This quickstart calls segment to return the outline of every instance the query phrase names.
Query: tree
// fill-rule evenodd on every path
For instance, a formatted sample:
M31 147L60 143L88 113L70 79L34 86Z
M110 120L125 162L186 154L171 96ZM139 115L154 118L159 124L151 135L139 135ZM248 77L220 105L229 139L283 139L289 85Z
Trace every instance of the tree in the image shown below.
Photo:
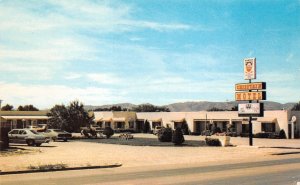
M180 145L185 141L181 128L176 128L174 132L173 133L172 138L172 142L176 145Z
M184 135L189 135L189 128L187 123L186 120L184 120L181 127L182 131Z
M85 111L84 106L81 102L80 104L76 99L76 101L70 102L69 106L67 107L69 115L70 125L71 126L70 129L72 132L76 132L80 131L80 127L85 126L89 126L91 123L92 125L93 117L90 117L87 111Z
M300 100L299 103L295 104L293 108L290 110L295 111L300 111Z
M170 112L169 108L162 106L155 106L151 104L142 104L140 105L136 106L138 107L133 108L133 111L140 112Z
M58 128L71 132L78 132L80 131L80 127L89 126L93 121L93 117L90 117L87 111L85 111L83 107L84 107L82 103L80 103L77 101L72 101L74 102L70 102L69 106L65 107L64 105L55 105L51 110L50 108L50 113L47 115L50 117L49 122L49 126L53 127L54 128Z
M17 110L20 111L39 111L39 109L38 109L32 105L30 104L31 105L26 105L22 106L20 105Z
M144 126L143 129L143 133L148 133L150 129L150 122L149 124L148 120L145 120Z
M225 111L227 110L217 108L215 107L211 108L206 111L212 112L219 111Z
M13 106L8 104L7 104L0 109L3 111L12 111L13 110Z
M238 111L238 105L234 105L236 106L232 107L231 111Z
M97 108L93 110L95 111L126 111L129 109L123 108L120 106L113 106L109 108Z
M50 109L50 113L49 113L46 115L50 117L48 121L48 123L49 127L54 128L58 128L60 129L69 131L70 130L69 125L70 125L69 120L70 122L68 110L65 106L66 105L55 105L54 107Z

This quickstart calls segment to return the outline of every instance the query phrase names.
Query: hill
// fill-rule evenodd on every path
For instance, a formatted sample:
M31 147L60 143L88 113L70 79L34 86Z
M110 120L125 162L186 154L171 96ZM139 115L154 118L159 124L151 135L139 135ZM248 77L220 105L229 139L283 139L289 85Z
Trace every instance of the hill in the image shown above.
M203 101L195 102L197 101L193 102L183 102L170 104L165 106L169 108L171 112L187 112L200 111L204 111L208 110L212 108L216 108L226 110L230 110L239 103L235 101L227 102L213 102ZM283 104L276 102L269 101L265 101L264 104L265 110L289 110L297 103L287 103ZM121 106L122 108L131 109L139 105L137 105L130 103L121 103L117 104L111 104L98 106L86 105L85 108L87 110L93 110L97 108L108 108L114 106Z

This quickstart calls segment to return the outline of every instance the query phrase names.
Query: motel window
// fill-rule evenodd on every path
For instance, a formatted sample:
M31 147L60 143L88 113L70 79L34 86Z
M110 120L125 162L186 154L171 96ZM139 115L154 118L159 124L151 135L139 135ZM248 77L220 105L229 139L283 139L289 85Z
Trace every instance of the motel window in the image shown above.
M97 126L98 124L101 129L103 126L103 122L97 122Z
M129 128L134 128L134 123L135 122L131 121L129 123Z
M222 131L224 132L228 131L226 130L227 126L227 122L222 122Z
M111 122L105 122L105 127L111 127Z
M273 123L262 123L262 131L265 132L275 132L275 124Z
M152 126L153 130L156 126L161 126L161 122L152 122Z
M117 122L117 128L120 129L124 128L125 124L124 122Z
M184 123L181 122L175 122L174 125L175 130L177 128L182 128L182 124Z
M247 124L243 124L242 127L242 133L249 133L249 125Z

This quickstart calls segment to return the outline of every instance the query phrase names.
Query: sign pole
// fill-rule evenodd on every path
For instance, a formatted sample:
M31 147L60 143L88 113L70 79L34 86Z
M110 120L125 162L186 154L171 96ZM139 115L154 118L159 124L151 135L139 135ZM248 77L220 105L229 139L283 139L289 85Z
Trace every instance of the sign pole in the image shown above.
M252 146L253 146L253 139L252 124L252 117L250 114L249 119L249 145ZM251 79L249 79L249 83L251 83ZM251 99L250 101L249 99L249 103L252 103ZM249 90L250 93L252 90Z
M259 103L259 100L266 100L266 92L264 91L266 88L266 82L257 82L251 83L251 79L256 79L256 58L247 58L249 59L244 59L244 78L245 80L249 80L249 83L240 83L235 85L235 100L238 101L248 101L248 103L246 103L238 104L238 116L241 117L249 117L249 145L253 147L253 127L252 120L254 120L253 116L254 117L263 117L264 115L264 108L263 103ZM256 103L252 103L252 101L256 101Z

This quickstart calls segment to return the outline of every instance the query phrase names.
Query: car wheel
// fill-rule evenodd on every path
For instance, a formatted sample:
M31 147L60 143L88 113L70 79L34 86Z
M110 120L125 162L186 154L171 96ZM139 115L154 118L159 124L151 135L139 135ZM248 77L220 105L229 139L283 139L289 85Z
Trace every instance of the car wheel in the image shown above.
M64 138L63 141L66 142L67 142L67 138Z
M54 142L58 139L56 137L52 137L52 141Z
M41 146L41 143L37 143L35 144L37 147Z
M26 141L26 142L28 146L34 146L35 145L35 141L31 139L29 140Z

